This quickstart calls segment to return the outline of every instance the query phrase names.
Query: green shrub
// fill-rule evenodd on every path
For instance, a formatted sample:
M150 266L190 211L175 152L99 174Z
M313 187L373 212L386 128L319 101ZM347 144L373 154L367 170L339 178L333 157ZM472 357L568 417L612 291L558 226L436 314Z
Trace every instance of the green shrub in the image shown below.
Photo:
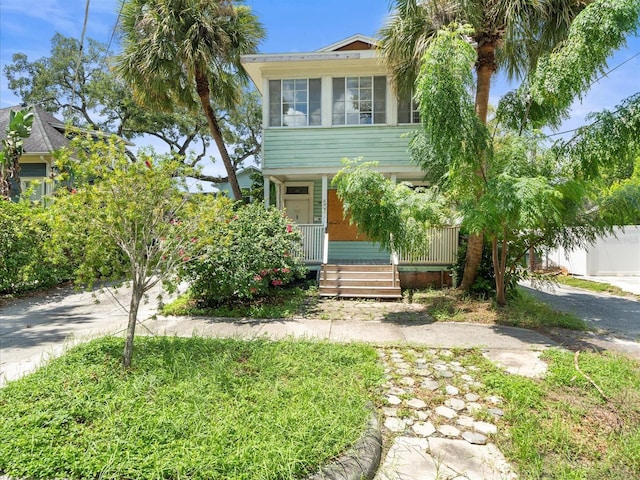
M301 241L301 234L292 222L282 212L272 208L267 210L260 204L243 205L228 221L224 235L212 234L211 238L216 240L209 243L198 260L185 264L183 274L185 279L191 281L191 294L200 307L211 307L270 295L304 275L305 269L301 259L293 253Z
M52 254L47 247L51 238L51 227L47 217L46 208L40 205L27 202L20 202L0 201L0 294L14 294L52 286L69 279L72 274L72 265L68 259L62 259Z

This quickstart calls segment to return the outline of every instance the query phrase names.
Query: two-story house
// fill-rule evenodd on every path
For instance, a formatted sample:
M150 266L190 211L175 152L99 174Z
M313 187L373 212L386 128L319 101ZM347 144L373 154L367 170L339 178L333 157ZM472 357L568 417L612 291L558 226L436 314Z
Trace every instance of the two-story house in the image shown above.
M454 227L436 231L425 254L408 258L397 252L389 252L369 240L344 218L342 204L331 184L332 177L343 167L341 160L346 158L377 162L379 171L395 182L407 181L417 185L422 183L425 174L409 159L407 134L419 124L419 114L410 98L398 99L393 91L387 74L379 58L374 39L360 35L356 35L313 52L245 55L241 61L263 98L263 125L262 170L264 178L265 204L274 204L283 209L302 229L304 240L303 253L310 268L321 269L321 293L324 279L337 276L336 271L350 270L346 265L386 265L391 269L395 296L399 291L398 279L403 286L415 286L433 283L441 285L450 284L449 268L456 259L458 230ZM328 288L326 281L324 291L327 295L357 293L355 289ZM275 199L271 197L271 184L275 184Z

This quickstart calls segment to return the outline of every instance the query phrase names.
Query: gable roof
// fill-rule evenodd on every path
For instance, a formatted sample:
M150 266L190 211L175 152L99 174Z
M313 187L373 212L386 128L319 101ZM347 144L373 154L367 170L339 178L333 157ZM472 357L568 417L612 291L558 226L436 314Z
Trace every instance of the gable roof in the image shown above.
M315 51L318 52L330 52L341 51L364 50L374 50L377 46L377 40L372 37L365 36L361 34L356 34Z
M23 148L24 154L31 155L36 155L49 154L54 151L69 145L70 140L67 136L67 125L62 121L58 119L39 105L31 105L31 111L34 116L30 137L24 139ZM10 112L20 110L27 107L20 105L0 109L0 140L6 138L6 130L9 122ZM95 139L108 137L110 135L101 131L79 128L77 131L90 134ZM119 138L128 146L133 146L134 144L125 139Z
M69 141L64 134L65 128L65 124L38 105L33 105L32 110L34 117L30 136L24 140L23 147L25 154L48 154L55 150L68 145ZM19 110L26 107L20 106L14 106L0 109L0 139L6 138L6 131L9 121L10 112Z
M263 94L263 80L267 70L271 75L275 71L281 71L289 69L294 65L308 74L316 74L320 71L326 71L327 65L337 65L346 62L357 62L361 65L373 68L379 67L378 53L376 49L377 44L376 39L359 34L355 34L347 38L315 51L310 52L251 54L241 56L241 63L259 92Z

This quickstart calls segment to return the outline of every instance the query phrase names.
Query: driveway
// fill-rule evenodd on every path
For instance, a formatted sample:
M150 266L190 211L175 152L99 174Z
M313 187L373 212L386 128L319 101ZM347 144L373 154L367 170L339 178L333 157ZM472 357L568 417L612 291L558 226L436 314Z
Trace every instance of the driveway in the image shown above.
M530 283L523 283L523 287L536 298L546 303L556 310L574 314L587 322L590 326L626 340L640 341L640 302L630 298L601 293L560 285L538 289L531 288Z
M0 385L36 368L53 356L59 355L65 348L80 341L106 334L114 334L125 330L128 320L129 288L97 290L91 292L75 291L72 287L62 286L30 296L9 301L0 307ZM138 317L140 321L146 319L155 313L157 305L155 298L158 292L153 290L149 296L150 302L141 306ZM143 330L145 326L139 326L137 331Z

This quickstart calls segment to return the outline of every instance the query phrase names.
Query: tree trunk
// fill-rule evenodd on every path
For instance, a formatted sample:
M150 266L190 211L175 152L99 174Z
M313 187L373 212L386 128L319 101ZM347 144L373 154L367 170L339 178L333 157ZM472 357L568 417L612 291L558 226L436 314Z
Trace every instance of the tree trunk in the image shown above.
M468 240L463 277L459 288L465 291L469 291L476 279L479 268L481 262L484 243L484 237L482 232L474 234L470 234Z
M144 294L143 288L134 281L132 288L127 329L126 334L125 345L123 355L123 368L126 369L130 368L132 361L134 342L134 338L138 312L140 303Z
M495 59L495 39L478 38L478 44L476 68L477 77L475 107L476 113L481 121L486 124L489 100L491 78L497 67ZM484 238L484 232L479 232L470 235L466 255L463 277L460 288L466 291L470 289L477 277L479 267L481 263ZM482 178L484 177L485 164L481 163L478 168L477 174ZM478 200L483 194L481 191L476 193ZM482 158L478 161L483 162Z
M210 103L210 91L209 82L205 74L196 73L196 87L209 128L220 154L227 173L228 178L235 200L242 200L242 194L238 182L235 170L223 139L222 134L213 110Z
M501 268L503 258L506 254L504 244L502 253L499 251L497 238L492 238L492 260L494 271L496 294L496 303L500 306L506 305L505 273L504 269Z

